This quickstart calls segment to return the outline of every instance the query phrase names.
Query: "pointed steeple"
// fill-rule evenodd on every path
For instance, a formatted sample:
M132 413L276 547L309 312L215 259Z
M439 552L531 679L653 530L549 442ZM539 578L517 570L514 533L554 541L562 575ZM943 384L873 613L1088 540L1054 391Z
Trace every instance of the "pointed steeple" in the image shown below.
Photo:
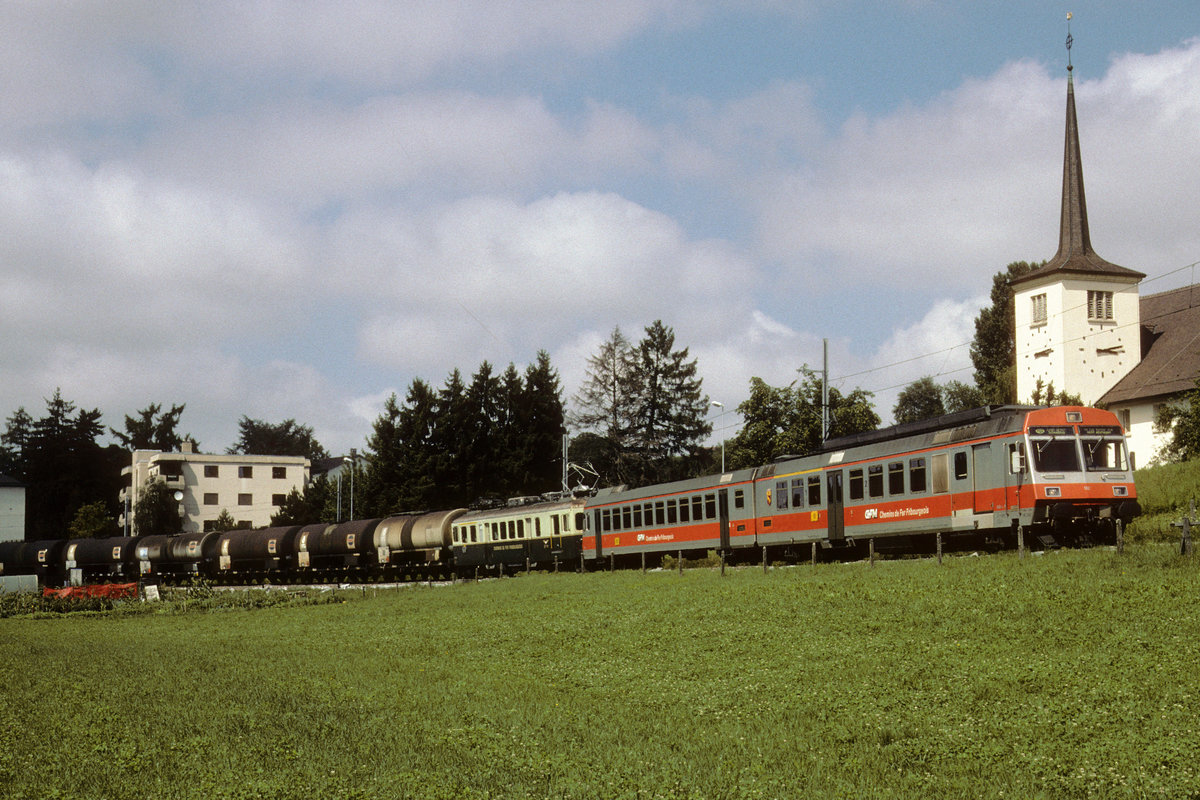
M1065 144L1064 155L1059 246L1056 254L1045 266L1026 274L1014 282L1024 282L1044 277L1049 273L1064 272L1099 275L1117 278L1126 278L1138 281L1146 276L1142 273L1113 264L1100 257L1093 249L1090 240L1076 112L1073 79L1073 67L1068 64Z

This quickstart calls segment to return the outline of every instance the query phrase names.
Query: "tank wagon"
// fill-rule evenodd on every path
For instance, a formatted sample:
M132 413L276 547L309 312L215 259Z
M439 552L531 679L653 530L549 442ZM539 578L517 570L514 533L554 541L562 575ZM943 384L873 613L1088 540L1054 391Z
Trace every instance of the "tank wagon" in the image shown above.
M729 559L801 559L823 551L853 553L870 543L879 550L926 552L939 535L948 547L1006 547L1023 535L1031 545L1079 545L1106 541L1140 512L1123 431L1112 412L1082 407L995 406L829 441L819 452L801 457L785 456L763 466L641 488L612 487L581 497L557 494L513 499L500 508L442 510L339 523L127 539L0 543L0 574L35 574L47 585L70 578L72 568L97 581L135 573L166 581L201 576L224 582L269 580L273 582L441 577L530 569L625 565L670 554L717 551Z

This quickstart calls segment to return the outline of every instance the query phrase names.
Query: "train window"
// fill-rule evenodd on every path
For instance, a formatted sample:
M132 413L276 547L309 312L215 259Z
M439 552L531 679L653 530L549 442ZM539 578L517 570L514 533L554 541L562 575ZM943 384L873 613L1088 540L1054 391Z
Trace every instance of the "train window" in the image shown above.
M791 483L791 493L792 497L791 502L793 508L799 508L803 507L804 501L804 478L794 478Z
M1052 436L1047 439L1031 439L1030 443L1033 450L1034 467L1039 472L1075 472L1080 470L1079 456L1074 436ZM1021 467L1025 470L1023 443L1020 447ZM1018 446L1010 445L1010 452Z
M703 498L699 495L691 497L692 507L692 517L694 521L699 521L703 519Z
M470 535L470 540L473 544L477 542L477 528L475 524L471 524L469 533Z
M666 518L667 524L675 524L678 520L676 502L673 498L666 501Z
M716 499L714 494L709 494L705 496L705 519L716 519Z
M818 476L810 476L808 479L808 506L818 506L821 504L821 478Z
M904 465L902 461L890 462L888 465L888 495L898 495L904 493Z
M586 522L585 512L577 512L575 519L575 530L580 531L584 529Z
M883 469L882 465L872 465L868 467L868 493L871 498L883 497Z
M642 505L635 505L632 512L633 516L632 520L634 529L635 528L641 527L643 523L642 510Z
M786 481L781 481L776 483L776 507L780 509L784 509L788 508L788 494L787 489L788 485Z
M936 454L931 457L932 477L932 489L935 494L945 493L949 491L949 480L948 455L944 453ZM960 453L956 455L961 455L965 457L965 453Z
M458 543L460 540L460 535L461 529L455 526L452 530L452 539L454 543Z
M966 451L961 451L954 454L954 473L955 479L961 480L968 477L968 460Z
M601 531L608 532L612 530L612 520L611 509L604 509L601 518Z
M660 526L665 524L665 516L664 501L659 501L655 503L655 523Z
M690 516L689 512L690 506L688 498L679 498L679 522L686 523L690 521Z
M738 509L744 508L745 504L745 497L744 490L739 489L734 492L734 507Z
M626 506L621 509L622 521L622 527L627 530L632 528L633 516L632 507Z
M852 500L862 500L864 495L863 469L858 469L850 470L849 475L849 498Z
M560 519L558 515L552 515L552 528L551 535L556 536L561 535L560 523Z
M644 506L644 517L643 517L645 526L652 526L654 523L653 503L647 502Z
M926 491L926 462L924 458L910 459L909 466L909 481L910 491L914 493L922 493Z

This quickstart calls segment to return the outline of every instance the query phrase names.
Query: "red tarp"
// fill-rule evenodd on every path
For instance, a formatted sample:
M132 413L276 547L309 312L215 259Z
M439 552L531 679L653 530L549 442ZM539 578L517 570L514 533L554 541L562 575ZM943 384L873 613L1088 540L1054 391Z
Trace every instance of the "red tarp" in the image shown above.
M74 598L98 598L121 599L136 598L138 594L137 583L126 583L122 584L100 584L62 588L58 589L49 587L43 588L43 597Z

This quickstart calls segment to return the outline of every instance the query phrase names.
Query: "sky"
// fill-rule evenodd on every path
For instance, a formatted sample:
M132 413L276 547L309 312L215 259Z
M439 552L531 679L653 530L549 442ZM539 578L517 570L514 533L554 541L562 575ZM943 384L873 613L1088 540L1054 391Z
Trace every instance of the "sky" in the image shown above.
M99 408L110 427L149 405L187 403L180 427L210 453L234 444L240 417L307 424L330 453L362 449L386 398L420 378L439 388L456 367L469 377L483 362L522 369L547 350L569 402L584 381L588 359L617 326L632 341L660 318L697 362L718 439L734 435L752 376L782 387L806 364L819 370L826 339L833 386L870 391L885 422L903 385L923 376L971 382L968 345L995 273L1011 261L1048 259L1057 251L1069 25L1092 244L1101 257L1147 274L1143 295L1200 279L1200 2L1095 0L872 0L607 0L255 1L64 0L2 3L0 138L0 415L23 407L37 419L56 389L81 408Z

